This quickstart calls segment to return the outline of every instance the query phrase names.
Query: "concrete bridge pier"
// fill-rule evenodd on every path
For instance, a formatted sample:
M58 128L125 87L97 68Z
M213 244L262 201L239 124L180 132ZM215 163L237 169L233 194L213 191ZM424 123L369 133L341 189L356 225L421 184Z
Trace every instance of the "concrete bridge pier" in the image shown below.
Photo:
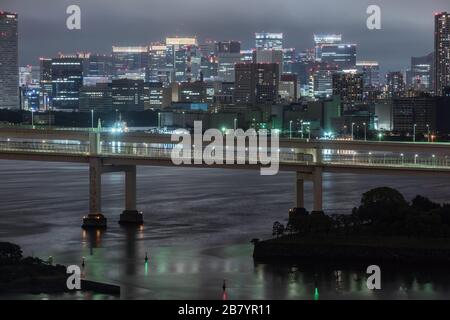
M103 165L100 157L91 157L89 164L90 185L89 190L89 214L83 218L83 223L82 227L86 229L93 228L99 229L107 227L107 220L101 212L101 177L103 173L120 172L125 172L125 209L120 216L119 224L130 224L139 225L143 224L143 214L136 209L136 166L121 166Z
M312 172L296 172L295 179L295 207L290 212L302 213L306 213L304 198L304 181L312 181L313 185L313 209L312 214L323 214L323 194L322 175L322 171L323 171L321 167L315 167Z
M305 205L304 200L304 177L301 173L297 172L295 176L295 206L294 210L297 212L301 212L306 213Z
M143 224L143 216L142 212L137 211L136 206L136 166L127 166L125 173L125 209L120 216L119 224L124 224L139 224L137 225Z
M89 164L89 214L83 218L83 228L106 228L107 220L101 212L101 184L102 166L101 159L97 157L91 157Z
M322 168L320 167L316 167L314 168L313 177L313 186L314 202L312 214L323 214L323 185Z

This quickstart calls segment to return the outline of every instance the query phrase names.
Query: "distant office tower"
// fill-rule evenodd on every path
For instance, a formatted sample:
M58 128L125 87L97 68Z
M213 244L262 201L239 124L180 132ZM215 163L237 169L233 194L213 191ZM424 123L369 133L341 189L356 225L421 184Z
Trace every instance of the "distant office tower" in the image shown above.
M241 46L240 42L234 41L230 41L226 42L218 42L216 50L218 58L218 77L224 82L234 82L235 76L235 64L239 63L241 59Z
M297 88L298 87L297 80L297 75L293 74L282 74L281 77L279 85L279 96L282 101L291 102L296 102L298 97Z
M149 47L149 63L146 78L147 82L160 82L164 84L168 84L172 81L173 71L173 61L170 66L168 66L167 55L167 45L160 43L152 43Z
M40 106L40 90L39 85L35 84L29 84L29 85L21 87L20 90L20 106L22 110L39 110Z
M112 76L112 55L95 54L91 54L86 62L87 64L87 76L92 77L108 77Z
M145 80L145 75L146 69L148 66L148 47L144 46L130 47L123 47L113 46L112 51L112 55L113 75L114 79L128 79Z
M436 119L437 97L416 97L414 98L397 98L393 99L393 131L401 133L406 133L413 134L415 125L416 134L424 133L425 135L429 129L432 133L436 128Z
M48 110L51 106L52 88L53 87L52 82L52 59L40 58L40 87L41 105L44 110Z
M395 97L402 96L404 93L405 89L405 85L403 73L399 71L395 71L397 72L390 72L386 75L387 91L388 95L391 97Z
M358 61L356 65L357 69L357 71L363 75L364 84L364 88L367 89L375 89L380 87L380 70L379 63L375 61Z
M18 15L14 13L2 12L0 10L0 108L19 109L19 77L18 54Z
M357 57L355 44L325 44L321 46L321 62L337 66L339 70L347 70L356 69L356 57Z
M200 70L201 74L205 80L207 79L212 80L218 77L219 64L219 60L217 56L213 55L207 57L202 56L201 59ZM233 72L234 70L234 64L233 66Z
M256 63L275 63L279 65L281 68L283 61L283 51L281 50L269 49L271 50L262 49L258 49L256 52Z
M199 43L199 48L200 52L203 57L208 57L212 55L216 55L216 49L217 45L216 41L212 40L206 40L204 43L200 44Z
M283 49L283 63L282 72L285 74L289 74L293 73L293 66L296 61L297 63L296 52L295 48L286 48L288 49Z
M83 86L80 90L80 112L89 112L92 110L97 113L98 112L109 112L113 111L112 94L112 89L110 83L99 83L94 86Z
M338 72L333 75L333 95L338 95L341 99L341 104L344 110L352 107L359 103L361 103L363 99L364 76L360 73L354 72Z
M240 53L241 49L241 43L238 41L222 41L216 43L216 53Z
M279 65L274 63L264 63L260 64L256 63L240 63L236 65L234 100L236 104L249 104L253 105L258 104L272 103L277 101L278 97L279 83Z
M442 96L444 92L446 87L450 87L450 14L446 12L435 14L435 91L436 95Z
M333 74L337 72L338 68L334 65L323 63L318 63L311 67L309 74L309 91L308 95L312 98L330 98L333 93Z
M19 67L19 86L21 87L30 85L33 83L32 74L32 66L27 66L23 67Z
M174 81L181 82L191 81L199 78L200 74L201 54L196 37L188 38L176 38L166 38L167 54L167 66L173 69L174 73Z
M283 48L283 33L268 33L264 32L262 33L255 33L255 37L256 49L269 49L282 50Z
M337 44L341 43L342 39L342 35L336 34L317 34L319 35L314 35L315 49L314 55L317 62L320 62L322 57L322 46L326 44Z
M206 100L206 84L202 81L196 81L194 82L186 82L180 83L179 90L179 97L178 101L184 103L204 103Z
M122 112L131 111L144 111L144 106L145 100L148 99L148 94L146 97L146 94L143 80L121 79L117 79L112 81L112 102L113 108Z
M52 108L56 110L65 111L78 111L79 107L79 98L80 90L83 85L83 59L72 57L64 57L52 59L51 67L52 77Z
M164 90L163 83L159 82L152 82L147 84L149 91L149 97L147 102L145 103L144 108L147 109L161 109L166 106L164 106L165 101L164 100Z
M252 63L256 61L256 50L241 50L241 62L248 63Z
M434 59L434 52L422 57L412 57L411 62L410 79L407 80L415 90L425 91L429 91L433 90L433 81Z

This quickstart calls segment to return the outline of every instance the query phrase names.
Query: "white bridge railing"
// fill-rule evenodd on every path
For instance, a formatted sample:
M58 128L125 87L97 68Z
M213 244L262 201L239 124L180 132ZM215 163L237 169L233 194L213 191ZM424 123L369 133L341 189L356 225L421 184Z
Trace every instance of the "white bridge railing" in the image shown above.
M344 154L334 153L327 150L326 154L322 154L320 163L326 165L350 165L368 167L425 168L450 169L450 155L409 154L397 153L371 153L354 151L350 154ZM37 153L42 153L68 155L90 156L90 146L88 142L65 141L50 141L40 140L24 141L0 140L0 152ZM159 159L170 160L172 155L172 148L168 146L160 147L143 143L101 143L98 155L112 157L117 156L135 158ZM279 158L280 163L293 164L303 164L307 165L314 164L311 155L294 152L292 149L280 149ZM249 163L249 159L260 159L257 150L246 150L245 155L241 152L235 152L234 160L238 163L242 162ZM192 152L192 159L202 159L203 152ZM227 151L224 150L224 159Z

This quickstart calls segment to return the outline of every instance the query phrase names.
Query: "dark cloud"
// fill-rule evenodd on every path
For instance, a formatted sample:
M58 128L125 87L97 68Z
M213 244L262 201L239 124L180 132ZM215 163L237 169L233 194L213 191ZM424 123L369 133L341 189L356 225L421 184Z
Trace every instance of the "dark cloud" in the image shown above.
M52 56L59 52L73 52L79 50L85 50L93 52L109 52L112 44L121 44L125 45L142 44L163 39L169 35L195 35L202 39L208 38L220 40L229 39L241 40L244 46L253 47L253 32L258 31L277 31L284 32L287 46L303 49L312 46L312 33L317 32L338 32L343 34L345 41L359 44L358 58L379 60L384 70L390 70L404 68L408 65L410 55L423 55L432 51L433 45L433 12L450 10L449 0L333 0L141 0L0 0L0 10L17 11L20 15L21 64L34 64L38 56ZM66 8L72 4L80 5L82 12L82 31L69 31L65 28ZM369 31L366 27L366 9L372 3L382 7L382 31Z

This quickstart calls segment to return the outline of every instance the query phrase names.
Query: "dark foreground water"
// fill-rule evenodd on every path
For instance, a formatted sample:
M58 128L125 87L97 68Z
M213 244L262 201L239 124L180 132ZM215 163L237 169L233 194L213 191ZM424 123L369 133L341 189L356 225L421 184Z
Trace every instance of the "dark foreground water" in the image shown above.
M103 176L103 213L108 217L108 229L104 232L85 233L80 227L82 218L87 212L88 200L88 166L49 163L0 161L0 241L9 241L21 245L26 254L46 258L52 256L55 263L80 265L85 256L86 266L83 272L86 278L121 285L121 299L222 299L222 282L226 278L228 299L450 299L450 273L444 268L405 266L382 266L382 291L367 290L365 272L367 265L297 264L264 265L253 262L251 238L270 238L272 223L277 220L284 221L293 202L293 174L283 172L274 177L261 177L258 172L246 171L144 167L138 168L138 205L145 215L145 227L136 229L122 228L117 224L119 215L123 209L123 175L110 174ZM409 199L419 193L439 202L450 201L448 179L405 177L370 176L341 174L324 176L324 207L327 213L348 212L358 203L363 192L373 187L390 186L397 188ZM108 299L113 297L97 294L84 294L0 296L0 298L67 299ZM312 206L311 186L306 184L306 196L308 208ZM150 263L143 263L147 251ZM342 276L338 279L335 275L339 269Z

